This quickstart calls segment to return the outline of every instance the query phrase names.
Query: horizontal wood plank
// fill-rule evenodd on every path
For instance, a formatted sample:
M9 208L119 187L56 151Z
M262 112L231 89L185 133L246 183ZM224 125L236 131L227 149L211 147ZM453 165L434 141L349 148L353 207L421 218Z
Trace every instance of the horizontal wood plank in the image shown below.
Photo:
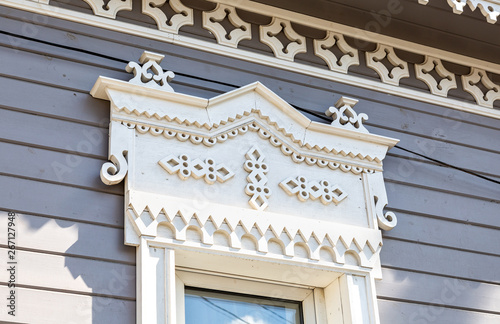
M496 256L482 255L470 252L460 251L452 249L385 238L381 254L381 260L382 266L392 268L405 269L452 277L481 281L487 283L500 284L500 272L491 270L500 268L500 257Z
M17 250L15 255L17 261L16 282L18 285L36 287L40 289L48 289L87 294L103 295L107 297L112 297L135 299L135 266L121 264L73 257L47 254ZM8 283L10 273L3 270L0 274L0 281L4 284ZM7 255L7 249L0 247L0 251L3 255ZM83 244L83 242L79 242L76 244Z
M398 225L392 230L383 232L384 238L393 238L403 240L413 241L417 244L422 243L430 244L488 254L492 254L500 256L500 230L471 225L472 224L457 223L447 220L437 219L405 213L397 213Z
M38 324L56 323L77 324L110 323L131 324L135 323L135 302L133 301L94 296L89 296L53 291L48 291L26 288L16 288L16 295L17 309L15 318L7 314L7 307L2 307L0 311L0 321L5 321L9 323ZM0 296L8 296L9 290L6 286L0 285Z
M124 246L124 233L123 229L69 221L45 217L22 214L16 214L15 222L16 238L16 245L18 249L26 249L55 254L66 255L89 258L102 259L124 263L135 264L135 247ZM5 238L7 231L7 212L0 211L0 236L2 244L6 242Z
M123 196L99 192L71 187L0 175L0 195L2 199L0 207L4 210L11 210L18 211L22 213L47 216L90 223L100 224L115 227L122 228L124 215L123 206Z
M0 81L2 85L0 89L0 106L8 109L17 110L50 117L91 124L102 127L107 127L109 120L109 102L92 98L89 94L62 89L36 83L4 77L0 77ZM39 95L26 95L26 93L35 94Z
M107 145L108 129L71 122L58 120L47 117L40 116L8 110L0 109L0 140L17 142L29 144L32 146L38 146L88 155L106 159L108 154Z
M9 152L0 157L0 173L9 175L39 179L43 181L47 181L86 188L90 190L97 190L116 194L123 195L123 190L121 186L109 186L104 184L101 180L99 175L102 165L107 161L93 158L43 149L8 143L0 142L0 152ZM93 138L107 144L107 138L95 136L102 134L99 132L94 132Z
M500 199L500 188L499 184L479 178L473 175L449 167L445 167L438 165L433 162L425 162L421 160L417 160L390 154L384 161L384 178L389 181L393 182L406 183L411 185L460 194L486 199L496 200ZM500 177L495 177L489 176L494 180L500 181Z
M383 280L376 282L377 294L379 298L388 299L404 300L408 302L413 302L433 304L458 308L465 308L485 312L496 313L500 316L499 312L500 296L500 285L495 285L439 276L435 276L426 274L382 268Z
M469 324L473 323L490 324L497 324L500 318L499 315L477 312L473 311L449 308L438 306L413 304L405 302L379 299L378 302L380 317L380 322L386 324L400 323L419 324L439 323L440 324Z
M500 228L500 219L498 216L498 211L500 207L500 202L494 202L486 200L482 200L439 191L416 187L403 184L387 182L386 185L389 201L388 208L395 209L414 214L423 214L432 217L449 219L474 224L479 224L496 228Z

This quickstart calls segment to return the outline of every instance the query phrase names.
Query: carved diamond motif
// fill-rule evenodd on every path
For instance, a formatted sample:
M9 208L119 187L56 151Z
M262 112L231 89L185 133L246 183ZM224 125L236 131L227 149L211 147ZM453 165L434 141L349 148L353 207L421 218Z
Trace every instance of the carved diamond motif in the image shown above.
M483 16L487 17L486 18L488 23L495 24L500 14L500 4L494 0L447 0L448 4L453 10L454 14L462 14L465 6L468 4L471 10L474 11L478 6ZM430 0L419 0L419 4L427 5Z
M192 160L186 155L184 154L178 157L172 155L165 157L158 162L165 170L171 174L177 173L182 180L185 180L191 176L197 179L204 177L205 182L209 184L213 184L217 181L222 183L228 180L234 176L234 172L233 172L223 164L216 165L214 159L207 158L204 162L199 159Z
M314 47L315 55L321 57L327 64L331 70L347 74L348 69L352 65L359 65L358 51L347 44L342 34L338 34L332 31L328 31L326 38L322 40L314 40ZM338 58L329 48L336 46L344 55Z
M270 25L264 26L260 26L260 40L271 48L277 58L293 61L296 54L306 52L306 42L305 38L294 31L291 25L291 22L286 20L274 17ZM276 36L280 34L282 31L286 37L291 42L287 45L283 44Z
M248 172L247 181L248 183L245 189L246 194L252 197L249 201L249 203L255 210L265 210L268 206L268 199L271 195L271 191L267 184L268 179L266 175L269 170L267 164L263 162L265 157L257 146L253 146L246 154L245 156L247 160L244 165L244 169Z
M142 12L153 18L156 22L159 30L162 30L177 34L180 28L185 25L194 25L193 9L187 7L182 4L180 0L142 0ZM163 6L167 6L174 12L169 18L162 9Z
M211 31L216 38L218 43L224 45L236 48L239 42L244 39L251 39L251 25L243 20L238 16L234 7L221 4L218 4L215 10L208 12L203 12L203 27ZM226 30L221 23L224 19L228 19L230 23L234 26L234 30Z
M446 97L449 90L457 87L455 75L446 69L443 65L440 59L428 56L427 55L426 60L423 64L415 64L416 78L426 83L432 93L439 96ZM438 80L430 73L434 70L440 78L442 79Z
M290 196L296 195L300 201L306 201L310 198L314 200L319 198L323 204L327 205L333 202L336 206L338 204L347 197L347 193L337 185L332 185L326 180L309 182L304 176L299 176L295 178L288 178L280 183L280 187Z
M469 92L475 99L478 104L484 106L492 108L495 101L500 99L500 86L492 82L484 70L476 68L471 68L470 74L466 76L462 76L462 80L463 86L465 91ZM485 88L484 92L481 87Z
M399 85L400 78L409 77L408 64L397 56L394 51L394 48L386 45L378 44L376 51L366 53L366 63L369 68L371 68L377 72L383 82L394 85ZM383 60L386 59L394 66L390 70L384 65Z
M95 15L110 18L116 18L117 13L122 10L128 10L128 11L132 10L132 0L111 0L107 1L101 0L84 0L92 9L92 10Z

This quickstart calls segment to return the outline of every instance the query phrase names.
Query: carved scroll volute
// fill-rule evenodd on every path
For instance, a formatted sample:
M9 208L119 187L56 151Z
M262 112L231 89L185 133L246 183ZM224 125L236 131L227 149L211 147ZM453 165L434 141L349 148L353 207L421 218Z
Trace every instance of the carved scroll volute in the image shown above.
M132 0L110 0L106 4L104 0L84 0L92 9L95 15L114 19L119 11L124 10L128 10L128 11L132 10Z
M388 231L394 228L397 224L397 220L396 215L392 212L386 212L385 215L383 210L388 203L383 176L382 172L369 173L363 175L368 178L368 188L367 203L369 207L368 210L371 210L372 216L377 219L378 227L381 229Z
M112 185L117 184L123 180L127 174L129 167L127 161L127 157L130 153L133 144L134 134L134 129L115 121L111 121L109 129L110 134L109 143L109 151L108 158L111 162L104 163L100 172L100 177L103 182L108 185Z

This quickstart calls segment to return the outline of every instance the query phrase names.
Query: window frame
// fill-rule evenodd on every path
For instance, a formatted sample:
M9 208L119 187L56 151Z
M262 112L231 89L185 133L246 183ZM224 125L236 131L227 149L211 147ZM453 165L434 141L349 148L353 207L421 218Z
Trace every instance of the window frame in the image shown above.
M297 285L264 281L258 278L245 277L224 273L213 273L180 267L175 269L176 273L176 282L177 320L177 324L185 324L185 309L184 305L185 297L185 287L192 287L219 291L224 292L243 294L271 298L277 298L300 302L302 305L303 324L311 324L322 323L317 321L316 314L319 310L326 311L326 306L323 299L315 295L321 292L316 289L306 286Z

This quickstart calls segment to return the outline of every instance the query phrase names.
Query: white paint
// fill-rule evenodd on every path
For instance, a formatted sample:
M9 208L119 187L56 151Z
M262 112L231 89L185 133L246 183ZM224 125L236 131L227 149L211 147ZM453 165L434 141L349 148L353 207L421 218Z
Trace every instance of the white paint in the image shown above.
M382 245L381 232L375 224L375 217L381 229L390 230L396 223L395 214L382 212L387 200L381 168L387 150L396 144L397 140L371 134L361 125L368 116L354 112L355 99L343 98L337 103L333 125L314 123L258 82L208 100L175 93L168 83L170 79L158 65L161 55L146 52L138 63L130 62L128 70L135 76L128 82L100 77L91 92L93 96L111 101L111 109L109 162L105 163L101 171L102 180L111 186L126 178L125 197L125 243L137 246L137 323L183 324L180 289L189 281L200 287L262 295L266 284L275 297L303 301L306 324L339 319L340 314L327 314L325 302L347 307L351 313L342 314L345 323L373 323L378 316L369 304L368 292L374 292L373 282L364 279L380 273L379 253ZM177 273L176 268L189 269L197 275ZM342 277L339 290L333 282ZM239 279L228 282L227 277ZM142 77L146 70L152 73Z

